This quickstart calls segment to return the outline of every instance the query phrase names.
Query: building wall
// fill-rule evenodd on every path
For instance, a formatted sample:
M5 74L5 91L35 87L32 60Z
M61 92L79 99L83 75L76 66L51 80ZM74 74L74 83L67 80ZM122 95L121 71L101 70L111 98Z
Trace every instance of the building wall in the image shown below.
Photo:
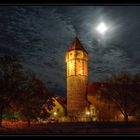
M65 115L65 110L63 106L53 97L54 102L55 106L49 111L48 111L50 114L50 118L52 118L59 119Z
M77 116L77 117L85 114L86 100L86 94L88 78L88 57L87 53L81 50L73 50L71 51L66 53L67 72L67 112L69 116Z

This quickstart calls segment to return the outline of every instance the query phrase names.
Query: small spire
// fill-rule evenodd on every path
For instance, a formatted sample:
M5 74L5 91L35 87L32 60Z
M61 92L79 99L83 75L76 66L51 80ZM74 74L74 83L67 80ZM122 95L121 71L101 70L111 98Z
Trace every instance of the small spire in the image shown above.
M72 44L68 51L75 50L82 50L86 52L87 54L87 51L85 50L78 37L76 36L73 42L72 43Z

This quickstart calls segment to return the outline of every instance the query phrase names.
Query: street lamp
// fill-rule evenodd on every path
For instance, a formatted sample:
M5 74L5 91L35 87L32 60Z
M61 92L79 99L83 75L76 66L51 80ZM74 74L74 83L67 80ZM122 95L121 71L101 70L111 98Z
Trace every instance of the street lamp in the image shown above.
M87 110L86 115L88 115L89 117L90 113L89 110L88 112Z
M53 113L55 117L57 114L57 112L56 112Z
M89 111L86 112L87 118L87 119L91 121L91 112Z

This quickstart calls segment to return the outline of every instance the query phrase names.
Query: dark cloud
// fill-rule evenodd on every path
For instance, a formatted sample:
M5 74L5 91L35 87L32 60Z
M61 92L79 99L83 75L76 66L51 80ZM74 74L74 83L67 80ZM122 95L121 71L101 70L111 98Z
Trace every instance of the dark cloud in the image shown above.
M65 53L70 46L72 41L76 35L80 38L81 42L89 53L89 82L98 81L110 76L115 73L125 70L129 71L133 73L138 73L140 69L139 60L140 62L140 34L139 30L140 20L140 6L18 6L0 6L0 54L11 54L19 56L23 59L23 64L26 70L31 72L35 72L46 84L51 91L57 94L62 95L66 95L66 74ZM101 38L95 29L96 25L103 20L109 26L109 30L106 34L105 38Z

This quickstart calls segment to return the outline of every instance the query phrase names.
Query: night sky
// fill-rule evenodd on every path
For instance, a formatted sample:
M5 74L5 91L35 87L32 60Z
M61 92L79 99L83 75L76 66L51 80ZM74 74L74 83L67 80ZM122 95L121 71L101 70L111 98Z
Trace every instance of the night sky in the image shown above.
M0 55L7 54L18 56L22 61L23 66L27 72L32 72L36 73L39 78L43 80L47 86L50 91L54 92L58 95L66 95L66 72L65 53L69 48L74 38L77 36L80 40L84 47L89 53L89 83L102 80L107 77L125 70L132 73L136 73L140 72L140 6L0 6ZM103 38L95 29L98 24L103 21L108 26L108 30Z

